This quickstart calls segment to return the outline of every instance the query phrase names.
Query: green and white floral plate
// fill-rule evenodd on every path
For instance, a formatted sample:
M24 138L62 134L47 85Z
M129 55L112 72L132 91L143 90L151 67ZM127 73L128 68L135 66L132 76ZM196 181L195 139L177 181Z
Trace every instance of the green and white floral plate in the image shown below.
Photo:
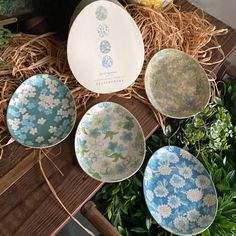
M76 106L73 98L67 86L57 78L53 76L45 74L37 74L24 81L16 90L9 103L7 111L7 125L10 133L13 139L26 146L36 148L44 148L53 146L64 140L70 133L74 126L76 118Z
M138 122L132 114L122 106L112 102L103 102L97 104L88 110L81 120L76 131L75 144L75 150L78 162L84 171L89 175L95 179L104 182L118 182L126 179L135 174L142 165L145 155L145 140L143 132Z
M145 75L145 88L148 98L153 106L161 113L168 117L181 119L182 118L187 118L195 115L203 109L208 103L210 96L210 87L207 75L203 69L196 60L195 60L189 55L176 49L163 49L154 55L147 67Z

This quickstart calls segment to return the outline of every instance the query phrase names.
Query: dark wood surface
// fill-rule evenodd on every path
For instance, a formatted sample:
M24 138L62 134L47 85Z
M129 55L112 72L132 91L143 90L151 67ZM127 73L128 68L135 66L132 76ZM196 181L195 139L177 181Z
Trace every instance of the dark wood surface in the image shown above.
M6 148L4 155L0 163L0 235L26 235L43 236L56 234L68 221L69 217L58 204L52 195L42 176L37 162L38 152L33 153L16 143L13 143ZM64 178L45 157L42 162L48 177L62 201L65 205L72 213L76 213L96 192L103 184L92 179L83 172L77 163L73 149L74 135L74 131L64 142L50 150L50 156L64 174ZM147 139L158 127L158 124L151 110L143 104L137 100L131 99L129 100L116 97L102 96L97 99L90 102L88 108L99 101L110 100L121 104L134 114L140 123ZM227 58L236 47L236 31L213 17L207 16L207 19L219 28L228 28L230 33L218 39ZM180 0L176 3L182 5L182 10L190 11L197 9L185 1ZM85 109L81 109L79 113L79 118L85 113ZM211 70L217 70L217 66L211 66ZM218 54L214 54L214 58L217 58Z

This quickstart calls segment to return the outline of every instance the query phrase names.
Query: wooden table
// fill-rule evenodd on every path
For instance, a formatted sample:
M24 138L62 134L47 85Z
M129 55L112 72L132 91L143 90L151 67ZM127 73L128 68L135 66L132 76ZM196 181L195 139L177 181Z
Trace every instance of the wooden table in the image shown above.
M40 236L56 234L69 220L68 216L55 200L43 178L39 168L37 154L14 142L6 148L0 164L0 235L17 235L21 236L29 235ZM72 213L78 212L85 202L89 200L101 187L103 184L92 179L83 172L77 163L73 149L74 133L72 133L63 143L51 149L51 158L62 171L64 174L64 178L46 158L43 159L43 165L48 177L62 201ZM137 100L132 99L128 100L120 98L107 96L103 96L90 102L88 108L97 102L107 100L116 102L121 104L133 113L140 123L147 139L159 126L151 110ZM209 16L206 18L218 28L228 28L229 32L227 35L220 37L219 41L227 58L233 51L236 47L236 31L213 17ZM176 3L182 5L182 10L189 11L197 9L187 2L178 0ZM217 66L211 66L211 70L217 71ZM86 112L83 109L78 116L80 117ZM216 58L217 54L212 56Z

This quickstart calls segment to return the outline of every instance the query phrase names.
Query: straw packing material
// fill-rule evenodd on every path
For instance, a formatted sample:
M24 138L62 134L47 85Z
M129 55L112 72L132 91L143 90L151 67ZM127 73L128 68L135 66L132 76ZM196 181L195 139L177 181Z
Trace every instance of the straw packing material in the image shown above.
M127 88L115 94L115 95L129 99L133 97L137 98L151 108L161 126L164 127L165 121L164 117L151 106L144 92L144 84L143 79L147 64L155 53L164 48L175 48L187 53L197 60L202 65L216 65L221 63L224 59L224 54L216 38L227 33L227 29L218 29L206 20L203 14L195 12L182 12L177 8L170 12L159 12L153 8L137 5L128 5L126 8L129 12L140 29L143 38L145 49L145 58L144 65L140 74L134 83ZM67 62L66 49L66 43L57 39L53 33L48 33L39 36L22 34L20 37L13 38L8 42L7 46L0 51L0 61L4 61L11 62L12 68L0 72L0 86L1 90L0 113L0 143L4 144L9 136L6 131L6 127L5 118L8 101L15 90L23 81L37 73L46 73L57 76L61 80L69 87L76 102L77 108L84 106L90 98L99 96L99 94L90 91L79 84L72 74ZM215 75L211 71L207 71L210 80L213 84L215 80ZM218 52L219 60L212 60L212 54ZM213 88L218 92L214 85Z

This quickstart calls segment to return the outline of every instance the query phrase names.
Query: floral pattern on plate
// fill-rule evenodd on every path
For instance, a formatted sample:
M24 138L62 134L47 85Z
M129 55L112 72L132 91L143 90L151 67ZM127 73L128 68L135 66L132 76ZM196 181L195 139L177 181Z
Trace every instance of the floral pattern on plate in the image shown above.
M75 150L78 161L83 170L92 177L100 181L107 182L116 182L121 181L130 177L139 169L143 162L145 155L145 141L143 132L138 122L131 113L120 105L112 102L103 102L97 104L88 110L81 120L76 131L75 144Z
M145 75L145 88L148 98L154 107L160 112L168 117L177 118L187 118L195 115L203 109L208 103L210 95L210 87L207 76L205 72L198 62L193 59L190 55L176 49L163 49L154 55L148 64Z
M20 143L26 146L37 148L43 148L56 145L67 137L73 128L76 117L76 109L74 100L68 88L57 78L53 76L44 74L39 74L29 78L19 86L13 95L9 103L7 113L7 123L9 131L12 137Z
M172 146L166 146L156 151L150 159L145 170L144 177L144 193L146 202L150 212L154 218L163 228L172 233L179 235L194 235L200 233L209 227L212 223L215 217L217 209L217 194L213 183L208 173L202 164L192 155L186 151L178 147Z

